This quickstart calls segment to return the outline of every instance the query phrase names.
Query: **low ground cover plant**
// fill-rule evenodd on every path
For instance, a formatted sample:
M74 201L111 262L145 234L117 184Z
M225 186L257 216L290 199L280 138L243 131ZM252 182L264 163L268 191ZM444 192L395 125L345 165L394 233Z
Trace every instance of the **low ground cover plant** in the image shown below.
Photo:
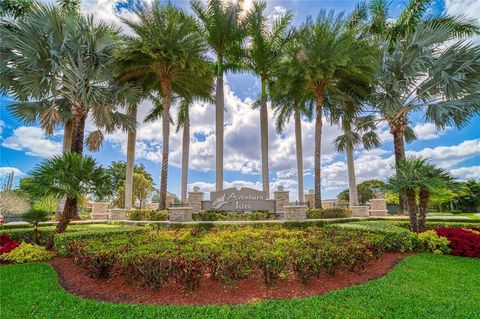
M348 218L352 216L352 212L350 209L346 208L333 208L321 209L309 208L311 209L307 209L307 219L318 219L339 218Z
M37 262L44 261L50 259L56 255L52 252L48 251L45 247L31 244L23 242L16 248L7 253L1 254L0 258L2 262L17 263L33 262Z
M447 239L453 255L458 256L463 256L467 257L480 258L480 234L478 233L479 227L473 227L471 228L437 228L434 230L438 235Z
M345 270L357 271L363 269L369 260L379 257L386 248L383 235L366 233L362 236L352 236L350 231L313 227L302 229L239 227L205 230L191 228L173 229L166 229L159 232L150 232L135 236L120 235L112 237L108 241L96 239L72 240L68 246L68 250L78 264L87 270L90 276L97 278L108 278L114 265L118 266L127 281L152 288L160 288L172 281L180 283L187 289L194 289L198 287L202 278L208 275L226 284L233 284L242 279L254 275L261 276L266 285L274 284L278 278L293 275L304 283L314 276L321 274L334 274L338 271Z

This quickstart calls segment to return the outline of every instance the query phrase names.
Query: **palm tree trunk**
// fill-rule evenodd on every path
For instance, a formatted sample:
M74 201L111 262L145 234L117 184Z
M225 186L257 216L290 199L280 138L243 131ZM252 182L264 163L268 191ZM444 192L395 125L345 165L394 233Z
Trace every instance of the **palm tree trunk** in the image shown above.
M349 188L349 205L350 207L359 205L358 197L358 193L356 183L356 177L354 164L353 151L353 145L346 145L345 151L346 155L347 168ZM347 120L343 119L343 125L345 134L351 133L351 128L350 124Z
M321 195L321 148L322 126L322 119L323 109L322 111L323 103L323 87L321 87L316 90L315 94L316 98L316 109L315 132L315 138L314 161L314 179L315 201L315 208L320 209L322 208Z
M266 84L266 80L263 79L261 80L262 86L260 112L261 150L262 160L262 176L263 190L266 194L268 199L270 194L269 187L269 182L268 147L268 116L267 103Z
M405 151L404 138L404 134L406 123L396 124L398 123L390 123L390 131L393 136L394 150L395 157L395 161L396 167L401 160L405 159ZM400 192L399 197L399 214L403 214L407 205L407 201L406 196L403 192ZM396 174L399 174L398 169Z
M128 131L127 136L127 155L126 168L125 191L125 209L128 210L132 208L133 196L132 192L133 186L134 159L135 157L136 135L136 128ZM137 116L137 107L132 107L129 111L129 115L133 117L136 122Z
M346 149L346 157L348 173L349 191L349 205L350 207L359 205L357 188L356 183L356 177L354 163L353 153L353 149L351 146L347 146Z
M84 138L85 130L85 124L87 116L87 111L83 106L77 105L72 108L73 121L71 149L71 152L83 155ZM68 213L68 223L65 225L68 225L70 218L74 220L80 220L78 213L77 201L67 197L63 215L67 214L66 213L67 207L67 203L70 199L70 203L75 205L75 207L72 214ZM65 216L62 216L60 220L65 219Z
M54 232L50 237L47 243L46 247L48 248L52 248L54 243L54 237L56 234L63 233L67 228L70 222L77 213L77 199L73 197L67 197L63 213L60 218L56 226L56 228Z
M299 111L296 109L294 110L295 130L296 147L297 165L297 170L298 192L298 198L299 202L304 202L303 167L303 148L302 141L301 120Z
M424 187L423 186L420 190L419 195L419 209L418 228L418 232L422 232L425 230L425 226L426 216L428 209L428 204L430 196L430 193L428 189Z
M418 231L417 212L416 199L416 195L414 190L410 190L406 192L406 193L408 208L409 217L410 223L410 229L413 233Z
M169 112L171 101L171 93L170 82L167 80L162 80L161 87L162 85L163 101L162 126L163 140L162 160L161 173L159 206L159 210L165 210L166 208L167 183L168 175L169 144L170 122L170 116Z
M73 122L74 121L70 120L66 122L64 128L63 147L63 153L69 153L71 150L72 141L73 127ZM55 213L56 220L59 220L64 208L66 199L65 197L62 197L58 199L57 203L56 214Z
M189 114L188 105L187 107L185 117L185 121L183 125L182 158L182 169L181 184L182 182L181 189L181 202L186 204L187 200L187 196L188 174L189 156L190 136L190 131Z
M223 190L223 168L224 134L224 87L223 80L222 57L218 57L218 75L216 79L216 92L215 96L216 100L215 121L216 145L216 191Z

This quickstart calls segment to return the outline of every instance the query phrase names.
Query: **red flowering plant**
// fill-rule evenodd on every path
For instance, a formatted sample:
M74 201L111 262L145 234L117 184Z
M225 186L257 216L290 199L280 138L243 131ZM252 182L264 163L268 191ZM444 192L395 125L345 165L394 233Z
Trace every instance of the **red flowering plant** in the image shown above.
M480 234L478 234L475 228L471 230L470 229L454 228L436 228L435 231L438 235L446 238L450 241L450 245L449 245L452 250L452 254L456 256L462 256L469 257L480 258Z
M20 245L17 241L13 240L10 239L7 234L1 234L0 237L0 255L7 253L13 250L19 246Z

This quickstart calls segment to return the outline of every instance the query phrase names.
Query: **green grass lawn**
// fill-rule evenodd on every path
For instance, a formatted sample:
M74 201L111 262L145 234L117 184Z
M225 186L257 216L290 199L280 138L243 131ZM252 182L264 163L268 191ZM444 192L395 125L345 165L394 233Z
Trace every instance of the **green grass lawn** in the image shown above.
M466 318L471 319L480 318L480 259L473 259L425 254L408 257L403 261L387 276L364 284L332 292L324 295L302 299L263 302L252 304L233 306L182 307L178 306L149 306L106 303L82 299L66 292L58 285L56 273L50 265L43 263L0 266L0 318L9 318Z
M437 216L460 216L467 217L470 219L475 219L480 221L480 216L476 215L476 213L458 213L442 212L431 212L433 213L428 213L427 216L432 216L430 217Z

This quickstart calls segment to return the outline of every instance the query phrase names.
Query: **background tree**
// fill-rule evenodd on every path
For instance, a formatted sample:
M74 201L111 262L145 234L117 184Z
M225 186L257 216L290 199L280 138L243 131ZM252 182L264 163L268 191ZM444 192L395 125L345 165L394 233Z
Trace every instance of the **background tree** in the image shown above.
M366 205L371 199L376 198L383 196L386 190L386 185L383 181L375 179L366 180L358 184L357 186L359 202L360 205ZM346 189L338 194L337 198L348 201L350 197L349 196L349 189Z
M166 202L169 152L170 118L170 109L174 92L182 91L183 87L191 87L188 83L193 82L202 77L203 64L207 63L205 55L206 51L206 46L198 31L194 19L172 5L163 6L157 2L143 10L138 9L134 13L136 18L131 20L124 19L123 22L131 28L136 36L124 38L123 46L120 52L121 81L130 80L137 80L144 85L148 85L149 91L156 91L162 98L162 160L159 210L166 209Z
M138 202L139 205L138 208L143 209L153 189L153 182L149 179L143 174L139 173L133 173L132 196L132 201L134 205ZM116 197L113 203L115 207L126 208L124 207L125 191L125 185L121 185L117 191ZM127 209L131 209L131 207Z
M32 197L38 197L53 196L57 198L65 196L66 198L65 208L60 220L57 224L55 231L49 241L48 246L52 248L54 235L65 231L72 217L76 213L77 203L83 196L88 194L99 200L111 195L110 179L103 168L90 156L85 156L75 153L67 153L62 156L55 156L43 161L34 168L30 173L32 180L28 183L27 190Z
M108 175L111 182L111 192L114 198L114 205L121 208L125 207L125 195L126 175L127 167L126 162L122 161L112 161L106 170L106 174ZM138 174L143 175L153 186L153 178L144 165L142 163L133 165L132 182L133 180L133 175ZM123 187L122 195L119 194L119 190ZM133 190L132 192L132 200L133 198Z
M269 196L270 192L269 185L268 150L268 117L267 102L268 98L267 85L272 79L275 69L284 55L284 48L291 39L293 34L290 30L290 23L294 14L290 11L286 12L283 16L277 19L271 25L269 19L265 12L266 8L266 2L254 2L253 9L247 15L246 20L248 41L249 45L246 49L245 58L246 69L259 77L261 85L261 91L259 100L255 102L254 106L260 108L260 133L261 147L262 169L262 177L263 191Z
M225 110L224 101L224 81L223 77L225 72L238 70L242 53L242 44L245 38L245 30L240 18L240 4L234 1L208 0L205 5L199 0L192 0L191 7L200 21L200 29L203 36L216 57L215 76L216 76L215 93L215 133L216 153L215 157L216 161L215 171L216 177L216 191L223 190L223 171L224 165L223 160L224 138L224 114Z

